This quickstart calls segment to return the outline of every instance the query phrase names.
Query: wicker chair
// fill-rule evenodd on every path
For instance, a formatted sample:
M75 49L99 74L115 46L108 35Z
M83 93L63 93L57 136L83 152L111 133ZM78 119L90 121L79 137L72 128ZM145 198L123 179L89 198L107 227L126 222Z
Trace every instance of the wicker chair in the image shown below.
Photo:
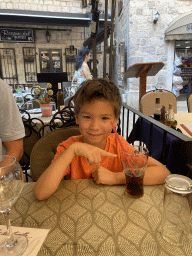
M73 136L80 135L80 132L78 127L71 127L67 128L63 128L59 129L59 128L51 132L37 141L31 153L30 162L30 166L31 176L33 181L37 181L41 174L47 169L54 157L58 144L66 140L70 137Z
M173 109L174 113L177 113L177 101L176 97L172 92L165 90L153 90L147 92L141 96L139 104L140 106L140 111L145 114L149 116L153 115L153 110L155 107L155 100L158 96L160 99L160 105L162 106L164 105L166 109L167 110L170 103L174 104L173 105Z

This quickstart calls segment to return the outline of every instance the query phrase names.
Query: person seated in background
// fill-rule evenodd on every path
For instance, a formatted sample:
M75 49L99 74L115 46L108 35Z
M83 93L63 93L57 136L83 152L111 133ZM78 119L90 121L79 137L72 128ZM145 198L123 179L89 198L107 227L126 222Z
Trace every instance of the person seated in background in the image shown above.
M92 178L98 184L114 185L115 184L125 184L126 182L122 164L122 158L121 147L116 137L115 133L112 133L111 121L116 128L118 122L122 102L120 93L118 87L108 79L97 79L84 81L81 86L77 91L74 98L76 122L79 126L81 136L74 136L59 144L56 154L51 164L39 178L34 188L34 193L37 199L42 200L47 198L55 192L61 180L67 175L72 179L77 179ZM145 185L161 184L165 182L165 178L170 174L169 170L162 164L149 156L145 173L144 180ZM119 136L124 147L131 145L121 136Z
M23 153L23 138L25 135L25 131L21 116L15 100L12 93L11 89L7 83L5 83L1 78L0 80L0 155L9 155L13 156L17 159L18 163L22 157Z

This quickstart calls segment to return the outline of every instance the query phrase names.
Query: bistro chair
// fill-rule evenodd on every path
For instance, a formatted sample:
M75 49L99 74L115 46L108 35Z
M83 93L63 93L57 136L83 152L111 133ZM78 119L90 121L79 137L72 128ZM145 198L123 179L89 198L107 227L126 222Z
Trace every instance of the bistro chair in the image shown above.
M30 166L31 176L33 181L36 182L42 173L47 169L54 157L56 153L57 146L62 142L66 140L70 137L73 136L80 135L80 132L78 127L71 127L67 128L57 129L48 134L37 141L32 150L30 160Z
M158 96L160 99L160 105L162 106L164 105L167 111L170 103L174 104L173 105L173 109L174 113L177 113L177 100L175 95L171 92L167 90L161 89L159 90L155 90L149 91L142 95L139 102L140 107L140 111L148 116L149 116L153 115L153 111L155 107L155 100Z
M24 110L20 110L22 116L22 120L24 125L25 131L25 136L23 139L23 146L24 152L22 157L20 161L20 164L22 168L24 175L25 173L26 180L28 183L28 177L31 177L29 173L28 173L30 169L30 158L32 150L35 144L39 139L40 138L39 135L38 129L35 122L33 122L37 119L43 125L44 125L43 121L37 118L31 118L30 114L26 111Z
M42 137L46 135L46 133L47 133L54 130L58 128L64 128L73 126L77 126L78 128L78 125L76 125L76 121L75 117L74 108L71 102L73 100L73 96L69 101L67 106L60 111L58 111L55 113L50 121L50 123L43 126L39 129L39 137Z
M192 113L192 95L191 93L187 99L187 103L188 111L190 113Z

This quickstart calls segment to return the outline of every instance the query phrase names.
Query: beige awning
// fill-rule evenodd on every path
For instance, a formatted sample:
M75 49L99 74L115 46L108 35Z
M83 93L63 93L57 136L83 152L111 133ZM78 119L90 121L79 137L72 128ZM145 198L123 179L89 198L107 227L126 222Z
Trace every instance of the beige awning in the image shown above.
M181 15L171 22L171 23L168 27L165 32L165 40L183 40L192 39L192 12L188 13L186 13L182 15Z

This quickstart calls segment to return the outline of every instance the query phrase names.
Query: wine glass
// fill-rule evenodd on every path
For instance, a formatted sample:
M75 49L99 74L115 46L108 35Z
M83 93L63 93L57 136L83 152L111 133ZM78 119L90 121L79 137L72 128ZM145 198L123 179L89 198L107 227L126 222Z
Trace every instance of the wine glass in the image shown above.
M24 104L24 99L21 93L20 93L15 96L15 100L19 108Z
M20 235L14 235L12 232L10 220L9 216L12 205L15 203L23 188L24 181L22 169L21 168L15 157L6 155L2 155L0 158L0 212L4 214L7 230L7 236L6 241L0 242L0 255L5 256L12 255L10 256L22 255L25 250L26 250L28 243L26 236Z
M29 111L33 110L33 102L32 101L28 101L26 104L27 108L27 110L31 110Z

